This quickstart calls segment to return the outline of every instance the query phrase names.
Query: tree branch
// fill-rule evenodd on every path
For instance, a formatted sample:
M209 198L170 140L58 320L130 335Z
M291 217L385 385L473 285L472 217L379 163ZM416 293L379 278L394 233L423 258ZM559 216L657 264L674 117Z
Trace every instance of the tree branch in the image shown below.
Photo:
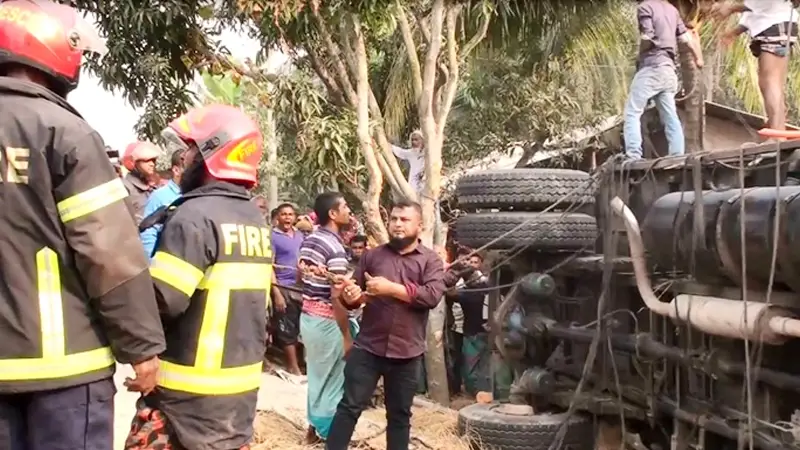
M460 63L457 50L456 41L456 32L457 20L462 7L461 5L453 5L448 9L446 18L447 30L448 76L447 81L444 87L443 97L438 108L436 122L440 129L443 130L450 110L456 94L460 75Z
M345 95L353 107L356 107L358 103L357 95L352 85L347 69L344 64L340 50L334 41L325 21L321 16L318 8L312 8L312 12L324 43L328 50L329 56L337 74Z
M391 187L398 193L409 199L416 199L416 194L405 178L394 154L385 132L383 116L373 91L369 90L369 101L370 111L377 124L374 128L374 134L382 151L383 161L387 166L381 166L385 176L389 178ZM394 179L394 183L390 182Z
M309 46L308 45L305 49L310 64L315 73L319 76L326 88L333 101L340 106L345 106L348 104L343 92L331 75L317 53L317 51Z
M422 92L418 99L418 112L421 121L424 116L432 113L434 91L437 72L437 62L441 47L441 39L444 17L444 0L434 0L430 17L431 23L431 43L428 48L423 71L422 84ZM426 139L429 139L428 132L423 131L426 135Z
M492 13L485 10L483 12L483 19L480 28L464 46L460 53L460 62L464 63L466 59L473 50L486 38L491 19Z
M405 181L402 177L398 179L398 178L394 176L384 154L376 152L376 157L377 163L381 171L385 176L385 180L387 181L392 191L398 193L402 195L404 191L402 189L400 183Z
M427 23L427 19L422 15L416 13L415 15L416 22L421 34L425 44L430 45L431 40L430 31L429 27Z
M358 67L356 52L351 43L349 36L347 26L341 25L339 30L340 40L342 46L342 50L349 74L355 79L357 79Z
M396 3L398 23L406 49L412 74L412 82L414 94L418 99L422 91L422 74L418 55L416 45L413 38L410 25L406 14L404 8L399 0Z
M357 134L360 147L365 158L366 165L369 172L369 184L365 204L369 218L370 224L378 229L376 238L385 242L388 237L380 217L380 196L383 184L383 178L379 167L378 158L370 140L369 117L369 75L365 45L360 22L357 14L353 13L350 17L353 32L356 42L355 56L358 63L356 75L357 90L356 95L358 101L356 106L357 114Z

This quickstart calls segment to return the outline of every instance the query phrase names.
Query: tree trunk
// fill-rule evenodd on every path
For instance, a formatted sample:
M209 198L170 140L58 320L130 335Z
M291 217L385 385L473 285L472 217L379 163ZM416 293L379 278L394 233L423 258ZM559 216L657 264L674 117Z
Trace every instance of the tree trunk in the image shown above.
M366 198L362 205L366 212L366 231L377 241L382 244L388 241L388 234L380 214L380 197L383 184L383 178L372 142L370 131L369 102L369 80L367 59L364 40L358 16L354 14L351 17L351 24L355 41L356 64L357 126L357 135L360 148L365 159L365 163L369 174L369 180Z
M422 238L423 244L431 248L444 243L434 243L435 228L441 226L436 219L437 215L435 210L438 206L436 200L440 196L442 151L443 137L436 127L432 114L422 120L427 145L426 150L425 184L421 198L423 213L424 230ZM442 405L449 405L450 398L444 349L445 302L441 301L436 307L430 311L426 336L427 350L425 356L426 373L428 393L433 400Z
M277 165L277 147L278 147L276 126L274 116L274 111L271 107L266 110L266 119L269 132L269 139L267 143L268 152L268 156L267 160L270 167L273 168ZM269 208L273 208L277 207L279 194L278 189L278 175L271 171L269 176L268 195L268 200Z
M686 153L692 153L704 151L703 135L704 137L704 109L703 74L701 70L695 65L691 51L686 44L681 43L679 52L682 82L684 93L684 107L683 126L685 137Z

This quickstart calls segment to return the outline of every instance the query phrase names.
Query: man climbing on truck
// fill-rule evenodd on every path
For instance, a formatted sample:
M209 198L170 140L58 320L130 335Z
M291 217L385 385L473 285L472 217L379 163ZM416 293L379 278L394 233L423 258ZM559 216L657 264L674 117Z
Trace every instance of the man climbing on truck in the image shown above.
M798 33L796 3L785 0L741 0L718 2L713 5L711 11L714 17L723 20L736 13L741 14L737 25L729 30L722 36L721 43L726 46L731 44L738 36L746 32L750 37L750 50L758 62L758 79L767 119L766 127L775 130L784 130L786 123L786 105L785 94L789 59L792 47L797 43Z
M665 130L670 155L682 155L685 151L683 128L677 112L675 97L679 89L675 61L679 41L687 44L698 67L703 67L703 58L699 40L694 32L688 30L676 8L666 0L642 0L637 8L637 17L640 34L640 42L637 60L637 71L632 82L629 95L624 112L624 126L623 130L626 156L631 159L642 159L642 149L641 117L651 99L654 101Z

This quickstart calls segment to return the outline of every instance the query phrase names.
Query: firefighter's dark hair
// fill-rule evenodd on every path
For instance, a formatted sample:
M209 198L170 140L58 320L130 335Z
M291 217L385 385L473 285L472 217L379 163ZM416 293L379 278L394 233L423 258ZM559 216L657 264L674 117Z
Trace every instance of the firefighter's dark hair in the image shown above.
M176 150L172 153L171 158L171 164L170 168L183 165L183 158L184 150Z
M314 211L317 217L318 225L323 226L327 225L330 221L330 212L336 209L341 202L344 201L344 196L338 192L332 191L323 193L317 196L314 203Z
M392 210L397 208L402 209L409 208L413 208L419 215L422 219L422 212L421 205L413 200L407 199L401 199L394 202L391 207Z

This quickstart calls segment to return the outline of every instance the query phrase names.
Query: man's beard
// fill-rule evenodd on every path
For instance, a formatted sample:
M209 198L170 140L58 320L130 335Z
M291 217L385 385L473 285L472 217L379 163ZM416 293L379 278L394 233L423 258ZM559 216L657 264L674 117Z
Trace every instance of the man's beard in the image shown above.
M418 236L412 235L413 236L396 237L392 236L389 241L388 245L392 248L396 250L400 250L404 249L408 247L418 240Z
M198 152L193 160L186 165L180 179L179 185L182 193L187 193L203 185L205 174L205 166L201 154Z

